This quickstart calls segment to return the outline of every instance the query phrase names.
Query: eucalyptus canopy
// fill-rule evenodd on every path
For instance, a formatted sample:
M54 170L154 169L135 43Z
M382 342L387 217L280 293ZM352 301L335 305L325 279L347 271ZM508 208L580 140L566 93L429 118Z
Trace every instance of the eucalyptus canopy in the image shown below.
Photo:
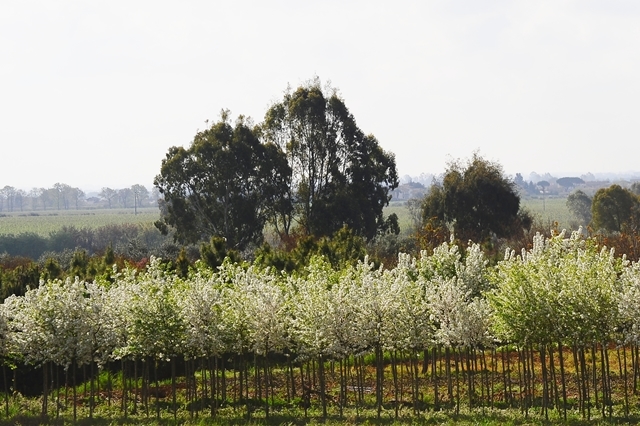
M279 215L280 229L288 233L292 223L298 223L306 234L318 236L331 235L345 225L352 229L359 235L371 239L379 232L390 228L393 224L384 218L383 209L390 201L390 191L397 187L398 179L394 155L383 150L374 135L367 135L357 126L354 118L335 88L322 88L319 80L315 79L293 91L288 90L281 101L272 105L267 112L262 127L264 139L277 145L285 152L288 163L292 170L289 195L295 209L289 213Z

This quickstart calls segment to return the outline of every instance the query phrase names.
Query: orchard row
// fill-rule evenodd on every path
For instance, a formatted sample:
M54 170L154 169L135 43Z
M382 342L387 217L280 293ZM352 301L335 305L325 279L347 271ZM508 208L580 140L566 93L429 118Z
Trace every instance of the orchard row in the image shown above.
M638 367L636 346L640 338L640 265L622 259L576 232L568 236L563 233L549 238L535 236L531 250L509 253L495 266L490 266L478 245L471 244L464 250L448 242L416 258L401 253L394 269L375 268L366 261L338 271L318 256L301 272L290 275L245 264L225 263L215 271L199 263L184 279L154 258L145 271L115 270L109 281L52 280L30 290L23 296L10 296L0 307L0 353L7 364L58 365L70 370L86 364L102 368L121 359L125 378L125 363L145 361L147 368L181 360L209 371L210 386L199 385L211 394L212 406L230 399L229 389L234 389L233 400L260 399L269 413L269 397L317 399L326 415L328 404L342 407L364 401L363 389L370 389L379 413L391 398L397 406L404 397L417 412L427 402L435 407L460 406L462 397L471 405L515 404L525 410L537 404L546 415L551 407L566 415L567 407L577 407L587 417L595 403L606 417L616 408L628 415L632 390L637 386ZM366 357L371 358L377 374L370 381L360 368ZM286 372L286 386L273 381L275 366ZM617 348L619 370L610 368L609 351ZM224 372L239 372L232 387ZM339 365L338 373L325 371L326 364ZM394 379L389 381L385 373L390 366ZM418 369L419 355L424 367Z

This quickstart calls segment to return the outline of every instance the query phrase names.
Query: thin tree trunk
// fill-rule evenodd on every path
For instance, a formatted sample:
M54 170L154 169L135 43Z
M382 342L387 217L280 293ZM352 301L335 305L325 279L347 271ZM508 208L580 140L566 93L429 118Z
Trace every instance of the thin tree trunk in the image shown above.
M450 347L446 346L445 349L445 373L447 380L447 387L448 399L450 403L454 401L453 390L452 376L450 363L451 361L451 352Z
M548 377L548 373L546 363L546 348L544 344L539 345L539 350L541 365L541 369L543 385L542 404L542 410L546 421L548 421L548 408L549 394Z
M128 396L127 390L128 391L126 383L126 374L125 370L126 364L124 358L121 361L121 372L122 390L122 394L121 409L123 413L124 418L127 419L128 412L127 408L128 408L127 400Z
M171 370L172 392L172 405L174 416L174 421L178 420L177 419L177 400L176 391L177 393L176 386L176 364L175 357L172 357L170 363L171 361Z
M432 377L434 389L434 411L439 411L439 404L438 383L438 376L436 366L437 359L438 349L437 345L432 348Z
M602 370L603 404L603 417L606 417L606 412L605 407L609 412L610 419L612 415L613 404L611 392L610 365L609 360L608 349L606 343L601 343L601 364Z
M265 403L265 416L268 420L269 416L269 368L268 355L268 351L265 351L265 354L263 360L264 375Z
M456 380L456 407L455 412L456 416L459 415L460 409L460 374L459 365L462 366L463 364L461 354L461 349L454 349L455 366Z
M6 368L4 362L2 367L3 369L4 390L5 396L5 410L6 416L8 419L9 415L9 396L7 379Z
M507 379L507 372L508 370L506 366L505 357L505 353L507 350L504 346L500 351L501 355L500 359L501 361L502 375L503 387L504 391L503 396L503 402L508 405L510 402L510 393L511 391ZM508 355L507 358L508 360Z
M562 392L563 402L563 418L566 423L567 417L567 403L566 380L564 359L563 346L561 341L558 341L559 358L561 379Z
M623 357L624 377L623 375L624 381L624 406L625 418L628 418L629 414L629 404L628 383L627 364L626 345L623 345Z
M56 419L59 419L60 411L60 391L59 374L59 370L58 366L56 366L55 371L55 384L54 386L56 390Z
M41 415L44 419L47 415L48 407L48 371L47 364L46 362L42 364L43 384L43 389L42 404Z
M549 344L549 359L551 379L553 386L554 405L558 410L560 405L558 383L556 373L555 362L554 357L553 344Z
M400 403L399 398L398 375L397 366L397 362L396 358L398 353L394 351L391 355L391 365L392 377L394 385L395 417L396 420L398 417L398 412Z
M75 359L74 359L71 364L73 369L73 402L72 400L73 406L73 415L74 423L76 422L77 418L77 363Z
M94 374L95 376L94 367L94 363L92 360L90 363L90 399L89 406L90 410L89 417L90 419L93 418L94 406Z
M158 360L154 359L153 367L154 371L155 390L155 394L156 414L158 421L160 418L160 410L159 395L160 393L158 375Z
M597 369L596 350L596 345L594 342L591 346L592 381L593 392L595 399L595 407L598 408L600 407L600 403L598 391Z
M210 410L211 417L215 417L217 413L218 388L217 383L218 376L217 367L217 357L213 357L212 360L209 356L209 362L211 366L211 371L209 375L210 376L211 398L211 412Z
M325 365L324 367L325 362L324 358L321 354L318 359L318 371L321 401L322 405L322 418L326 420L327 414L327 405L326 390Z

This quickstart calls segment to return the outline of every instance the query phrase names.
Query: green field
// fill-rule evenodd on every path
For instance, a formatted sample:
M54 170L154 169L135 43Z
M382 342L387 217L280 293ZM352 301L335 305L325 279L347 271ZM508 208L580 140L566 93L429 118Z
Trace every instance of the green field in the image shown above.
M79 229L86 228L93 229L108 225L135 224L150 224L159 218L158 208L150 207L139 209L136 215L132 209L72 210L63 210L32 212L28 213L20 212L6 213L0 216L0 235L12 234L16 235L29 232L45 237L65 226L72 226Z
M398 202L391 202L389 206L384 209L385 216L395 213L398 217L401 233L403 235L413 230L413 222L406 204L405 202L396 201Z
M151 224L159 218L158 208L152 207L150 208L138 209L138 214L134 214L132 209L69 210L42 211L34 213L14 212L0 215L0 235L12 234L16 235L28 232L32 232L45 237L65 226L72 226L78 228L88 228L93 229L108 225L133 224ZM566 206L566 199L560 198L535 199L522 199L522 205L530 211L544 227L551 227L554 222L558 222L559 229L565 228L570 229L573 221L572 217ZM405 202L393 202L384 210L386 216L395 213L398 217L402 235L412 232L413 222Z
M575 220L572 216L566 205L566 198L548 198L544 199L540 198L523 198L520 205L530 211L538 224L545 228L551 228L557 221L559 230L566 229L575 229ZM413 222L405 202L392 202L385 210L385 216L394 213L398 215L401 231L403 234L412 230Z
M549 228L553 227L554 222L558 222L558 229L575 229L575 220L572 216L566 205L566 198L530 198L521 200L521 206L529 210L543 227Z
M77 228L88 228L93 229L108 225L131 224L150 224L159 219L159 212L157 208L150 208L138 209L138 214L134 215L133 209L65 210L40 211L36 213L15 212L0 214L0 235L12 234L16 235L28 232L32 232L45 237L65 226L73 226ZM398 215L401 231L406 233L411 227L412 222L405 202L394 202L385 209L385 216L394 213Z

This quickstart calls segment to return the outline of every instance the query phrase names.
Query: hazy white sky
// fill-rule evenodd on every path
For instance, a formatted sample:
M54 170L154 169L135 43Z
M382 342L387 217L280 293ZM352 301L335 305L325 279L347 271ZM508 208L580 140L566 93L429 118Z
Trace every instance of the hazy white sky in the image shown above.
M269 105L280 98L288 83L294 87L316 75L337 87L362 130L375 135L385 149L395 153L399 174L442 173L450 159L469 158L474 151L501 163L507 173L528 175L531 171L570 174L640 171L640 1L475 1L350 1L346 0L298 1L55 1L4 0L0 5L0 184L21 188L48 187L59 182L89 190L108 186L116 189L138 183L150 186L168 149L175 145L188 145L207 119L216 120L222 107L260 122Z

